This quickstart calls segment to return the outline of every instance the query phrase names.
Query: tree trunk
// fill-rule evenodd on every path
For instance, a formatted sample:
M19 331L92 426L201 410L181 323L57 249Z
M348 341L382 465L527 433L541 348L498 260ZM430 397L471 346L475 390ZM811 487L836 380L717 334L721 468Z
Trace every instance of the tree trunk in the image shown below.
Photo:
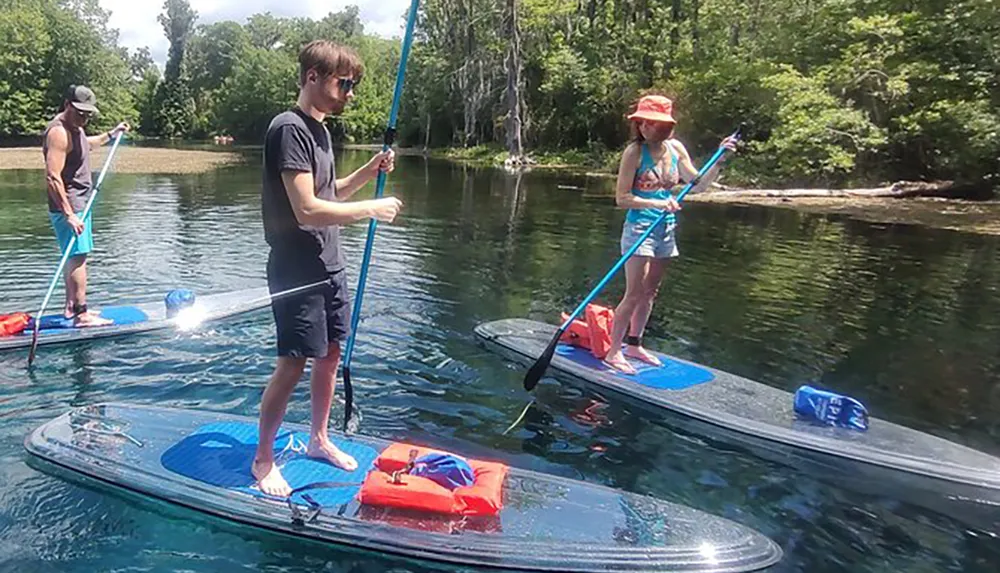
M425 129L423 151L425 155L429 148L430 137L431 123L431 114L427 112L426 119L426 125Z
M462 146L467 148L475 136L476 126L476 115L478 111L478 92L475 88L475 38L471 0L469 0L464 11L466 29L464 47L465 60L461 71L459 75L460 89L464 102L464 124Z
M472 77L475 72L473 65L475 63L468 59L457 74L459 91L463 99L463 128L461 138L461 147L468 147L475 134L476 124L476 114L478 110L477 94L478 90L475 88L475 84Z
M507 57L507 83L506 88L507 116L505 121L506 137L506 145L510 160L520 162L523 152L521 133L522 124L521 113L521 105L522 99L520 94L522 65L519 29L517 14L517 0L507 0L507 35L509 39L509 47Z

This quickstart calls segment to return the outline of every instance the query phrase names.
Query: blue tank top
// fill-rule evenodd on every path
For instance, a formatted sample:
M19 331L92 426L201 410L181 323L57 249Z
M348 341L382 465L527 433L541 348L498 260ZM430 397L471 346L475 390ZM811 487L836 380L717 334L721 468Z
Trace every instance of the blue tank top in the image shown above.
M670 191L679 181L679 175L677 167L678 157L672 146L667 142L667 148L671 155L671 162L666 174L661 174L652 156L646 143L641 143L641 158L634 177L631 192L635 196L646 199L665 200L672 196ZM648 222L654 221L662 214L662 210L651 208L642 209L628 209L625 220L629 223Z

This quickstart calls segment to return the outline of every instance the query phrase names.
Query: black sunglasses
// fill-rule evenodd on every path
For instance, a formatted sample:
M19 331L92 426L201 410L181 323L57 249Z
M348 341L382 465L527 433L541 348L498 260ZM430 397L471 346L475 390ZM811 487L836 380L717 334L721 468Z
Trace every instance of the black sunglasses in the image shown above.
M349 92L359 84L360 80L357 81L352 78L338 78L338 85L344 94Z

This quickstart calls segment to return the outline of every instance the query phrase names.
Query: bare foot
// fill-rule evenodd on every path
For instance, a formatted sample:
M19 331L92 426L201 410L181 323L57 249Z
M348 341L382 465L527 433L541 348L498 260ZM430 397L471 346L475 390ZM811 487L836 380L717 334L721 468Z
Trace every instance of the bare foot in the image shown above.
M74 320L74 326L79 327L83 327L106 326L112 324L112 320L102 318L98 315L88 311L77 315Z
M641 346L633 346L627 345L623 353L627 356L635 358L655 366L662 366L662 362L653 354Z
M255 459L252 465L251 471L261 492L265 494L280 497L287 497L291 494L292 489L282 476L277 466L272 462L265 463Z
M353 471L357 469L358 465L355 459L351 456L343 452L327 439L318 439L313 436L310 440L307 451L307 456L325 460L336 466L348 471Z
M604 362L608 365L626 374L636 374L636 370L625 358L620 350L619 351L610 353L605 357Z

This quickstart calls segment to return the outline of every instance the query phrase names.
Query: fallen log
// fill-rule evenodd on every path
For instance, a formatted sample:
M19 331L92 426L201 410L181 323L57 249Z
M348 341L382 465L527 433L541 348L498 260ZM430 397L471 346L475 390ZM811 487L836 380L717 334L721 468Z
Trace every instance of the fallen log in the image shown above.
M975 193L970 187L957 185L952 181L921 182L917 181L900 181L884 187L851 189L747 189L727 186L713 183L709 191L702 193L706 199L711 197L722 198L759 197L789 199L809 197L856 197L889 198L924 197L969 198L970 192Z

